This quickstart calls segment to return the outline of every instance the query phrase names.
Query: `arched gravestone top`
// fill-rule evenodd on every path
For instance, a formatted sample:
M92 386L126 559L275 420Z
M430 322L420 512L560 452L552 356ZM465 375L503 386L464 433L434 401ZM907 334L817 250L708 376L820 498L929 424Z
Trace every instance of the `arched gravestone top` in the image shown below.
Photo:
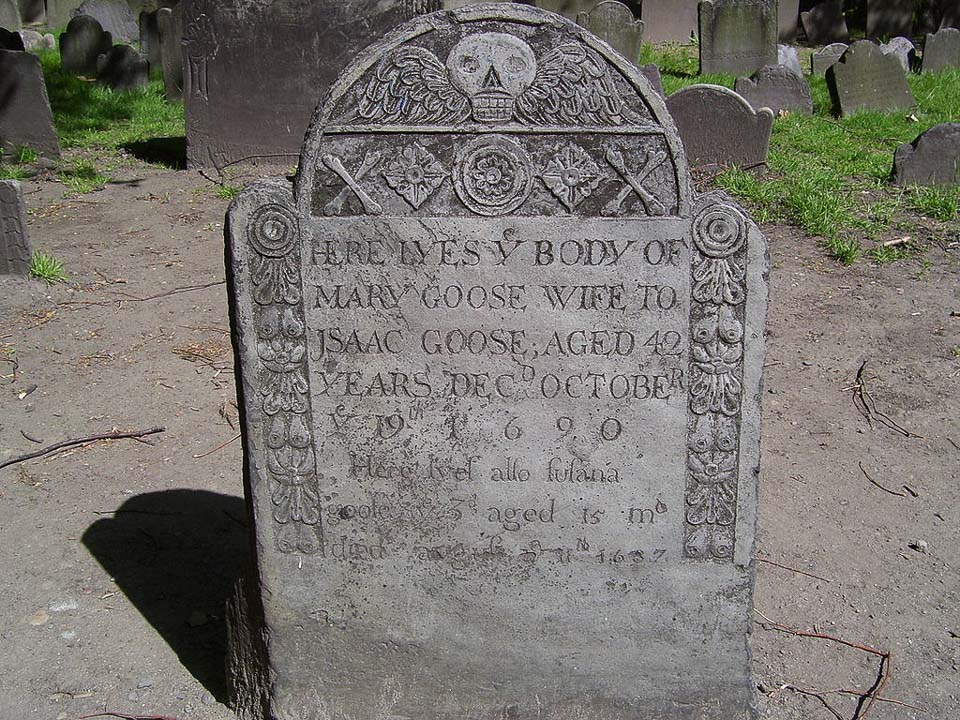
M745 720L753 715L747 635L751 626L752 559L766 291L766 242L743 211L722 195L694 196L677 132L663 102L635 66L575 23L535 8L500 4L443 12L412 20L360 55L324 97L309 127L293 189L281 178L256 182L237 197L227 215L232 312L244 420L245 480L257 566L230 612L233 702L243 720L322 718L476 718L634 720Z

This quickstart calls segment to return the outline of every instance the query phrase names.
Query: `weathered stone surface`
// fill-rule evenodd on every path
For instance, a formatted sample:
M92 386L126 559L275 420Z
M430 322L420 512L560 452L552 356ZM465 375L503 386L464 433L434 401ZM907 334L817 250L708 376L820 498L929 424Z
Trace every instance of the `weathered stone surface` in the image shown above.
M867 0L867 37L879 39L897 36L908 36L912 34L913 28L913 17L915 9L915 3L908 0Z
M803 73L796 48L782 44L778 46L778 64L787 67L797 75L802 77Z
M439 6L439 0L322 0L305 4L300 0L183 0L184 43L184 95L189 166L218 166L245 158L261 158L288 166L295 162L316 99L324 93L345 63L367 44L406 19Z
M543 9L560 14L572 20L576 20L581 13L589 12L596 3L596 0L523 0L523 4L534 6Z
M849 40L849 33L843 11L843 0L825 0L810 10L800 13L800 17L808 42L815 44L844 43Z
M939 15L940 18L939 29L950 28L955 28L960 29L960 0L940 0Z
M137 19L126 0L85 0L74 12L74 16L85 15L92 17L97 20L105 31L111 33L112 38L119 43L133 43L139 40L139 29Z
M16 51L24 51L25 47L21 33L0 27L0 49Z
M698 32L698 0L643 0L642 7L642 16L645 26L644 32L646 41L652 43L674 42L689 43L692 37L696 37Z
M799 0L779 0L778 5L778 38L781 42L788 43L792 42L796 39L799 25L799 10L800 4Z
M182 99L184 82L183 67L183 54L182 49L183 37L182 6L178 5L173 8L162 8L157 11L158 30L161 59L165 88L165 95L168 100L173 101Z
M960 68L960 30L953 28L946 28L926 36L922 61L922 72L938 72L949 69Z
M159 33L158 10L141 12L139 16L139 41L140 51L152 68L160 68L162 61Z
M609 44L634 64L638 62L644 31L644 22L635 18L630 8L617 0L603 0L588 13L581 13L577 19L578 23Z
M640 73L650 82L653 89L660 97L664 97L664 93L661 74L658 66L654 63L650 63L639 66Z
M916 49L914 45L908 38L902 37L895 37L888 42L880 45L880 49L884 54L893 55L898 59L905 72L910 72L916 61Z
M21 37L26 51L34 51L43 49L56 50L56 42L54 36L49 33L42 34L34 30L26 29L20 32Z
M734 90L740 95L756 110L767 107L776 115L783 111L812 115L813 111L813 103L809 87L805 79L789 68L781 65L763 67L749 78L743 77L737 79Z
M32 250L27 228L21 186L16 180L0 180L0 275L28 275L31 266Z
M757 111L740 95L726 87L702 84L689 86L667 97L667 107L677 126L690 165L698 167L712 165L752 167L766 162L774 115L770 109L764 108Z
M847 116L861 110L868 110L884 112L914 107L915 101L899 61L894 55L885 55L876 44L866 39L852 44L839 60L826 71L826 80L832 97L834 112L839 115Z
M73 11L79 7L83 0L45 0L46 20L47 26L53 30L66 26L73 16Z
M40 61L35 55L23 51L0 50L0 97L4 100L0 105L0 144L6 151L12 151L21 146L29 146L45 157L58 157L60 150L54 126Z
M227 220L232 307L243 407L249 512L257 570L230 611L233 702L244 720L311 718L513 718L517 720L747 720L752 700L747 637L751 624L752 553L766 288L765 241L741 209L719 194L695 197L674 124L637 69L578 27L526 6L503 3L414 20L353 60L314 115L293 189L280 178L252 184L232 204Z
M901 145L895 154L891 180L895 185L960 186L960 123L945 123L936 126L919 135L914 142Z
M774 0L702 0L699 5L699 31L700 73L750 73L766 65L775 64L777 60L777 8Z
M20 16L23 23L41 23L45 21L45 7L44 0L18 0Z
M837 62L849 46L844 43L833 43L819 50L811 56L811 75L824 75L827 69Z
M97 66L97 82L116 90L130 90L146 86L149 79L149 64L132 46L119 44L113 46L109 52L99 56Z
M16 0L0 0L0 27L12 31L19 31L22 26L19 7Z
M112 46L112 38L110 32L105 32L99 22L92 17L80 15L71 19L66 30L60 37L60 44L61 64L64 69L72 73L91 76L96 74L98 56L102 54L109 52Z

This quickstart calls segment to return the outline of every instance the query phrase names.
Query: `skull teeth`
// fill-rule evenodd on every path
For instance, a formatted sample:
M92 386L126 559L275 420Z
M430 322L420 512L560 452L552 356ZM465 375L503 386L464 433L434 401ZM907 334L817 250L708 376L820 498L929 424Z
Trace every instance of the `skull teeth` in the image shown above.
M513 113L514 98L508 94L498 92L496 93L479 93L472 98L472 106L475 119L482 121L498 121L509 120Z

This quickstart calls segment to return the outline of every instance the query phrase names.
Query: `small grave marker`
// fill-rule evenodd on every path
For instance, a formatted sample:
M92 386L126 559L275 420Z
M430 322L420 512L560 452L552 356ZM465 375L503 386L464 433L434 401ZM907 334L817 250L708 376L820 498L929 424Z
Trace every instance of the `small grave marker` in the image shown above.
M896 56L905 72L910 72L916 61L916 49L912 42L906 37L894 37L888 42L880 45L881 51L885 54Z
M99 56L97 67L97 82L116 90L130 90L146 86L149 79L149 64L132 46L119 44L113 46L109 52Z
M844 43L833 43L819 50L811 56L811 75L824 75L827 69L837 62L849 46Z
M774 0L702 0L699 6L699 31L700 73L730 73L739 74L750 73L766 65L775 64L777 60L777 7Z
M826 78L833 102L834 112L839 115L847 116L861 110L885 112L914 107L915 101L897 56L884 54L878 45L868 40L863 40L852 44L839 60L826 71Z
M81 15L71 19L66 30L60 37L60 50L62 67L69 72L81 75L92 76L96 74L98 57L102 54L109 52L112 46L112 38L110 32L105 32L97 20L89 16Z
M940 72L946 70L960 68L960 30L953 28L944 28L935 33L926 36L922 61L922 72Z
M843 11L843 0L825 0L809 10L799 14L808 42L815 44L834 43L843 43L848 41L849 33Z
M27 230L22 193L20 183L14 180L0 180L0 275L28 275L31 267L32 250Z
M763 67L749 78L743 77L736 79L735 90L756 110L765 107L770 109L775 116L784 111L809 115L813 115L813 103L809 87L805 79L789 68L781 65Z
M630 8L617 0L603 0L588 13L581 13L577 18L577 22L608 43L635 64L638 62L644 31L644 22L635 18Z
M895 153L892 179L893 185L956 186L960 185L960 123L945 123L936 126L919 135L914 142L901 145Z
M165 87L165 95L168 100L175 101L182 98L184 81L183 72L183 59L182 46L183 36L182 5L179 4L173 8L162 8L157 11L158 29L162 68Z
M802 77L803 73L797 51L794 47L780 44L778 47L778 64L787 67L797 75Z

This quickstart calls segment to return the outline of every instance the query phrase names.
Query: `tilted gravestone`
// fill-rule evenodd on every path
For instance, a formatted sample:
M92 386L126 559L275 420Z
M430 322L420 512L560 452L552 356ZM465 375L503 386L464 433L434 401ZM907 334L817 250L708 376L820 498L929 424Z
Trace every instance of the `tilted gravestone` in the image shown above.
M0 27L12 31L19 31L22 26L19 7L16 0L0 0Z
M23 38L20 32L7 30L7 29L0 27L0 49L15 51L24 51L25 49Z
M116 43L133 43L139 41L139 28L137 19L126 0L86 0L74 11L74 16L85 15L92 17L98 21L105 31L109 32Z
M922 60L922 72L940 72L946 70L960 68L960 30L953 28L945 28L935 33L926 35Z
M14 180L0 180L0 275L28 275L31 266L32 250L26 224L23 199L20 183Z
M644 31L644 23L640 20L636 20L630 8L617 0L603 0L588 13L581 13L577 18L578 23L605 41L635 64L638 63Z
M21 146L28 146L47 158L59 157L60 152L59 143L53 124L53 120L40 60L36 55L22 51L0 50L0 97L3 101L0 105L0 143L5 151L14 151Z
M801 23L804 29L808 42L815 44L843 43L849 40L849 33L843 11L843 0L825 0L809 10L800 13Z
M688 161L695 167L714 166L735 166L747 168L766 163L774 116L773 111L768 108L755 109L740 95L726 87L702 84L689 86L667 97L667 107L677 126Z
M775 0L702 0L699 5L699 33L700 73L728 73L739 74L750 73L766 65L777 64L777 8Z
M766 107L770 109L775 116L782 112L789 112L813 115L813 104L809 86L804 78L789 68L782 65L766 66L756 72L749 78L744 77L738 78L735 84L735 92L742 96L755 110Z
M244 159L261 157L286 167L295 162L317 96L329 86L343 65L368 43L405 20L439 6L439 0L329 0L305 3L301 0L184 0L182 6L184 29L183 53L184 95L189 166L221 166Z
M98 56L102 54L109 52L112 46L112 38L110 32L105 32L99 22L92 17L80 15L71 19L66 30L60 37L60 45L61 65L67 71L75 74L92 76L96 74Z
M646 41L652 43L674 42L689 43L692 37L696 37L698 30L698 8L699 0L643 0L641 18L644 22L645 26L644 32Z
M936 126L919 135L913 143L907 143L900 146L895 153L891 180L894 185L960 186L960 123L945 123Z
M837 62L849 46L844 43L833 43L819 50L811 56L811 75L825 75L827 69Z
M789 43L794 41L797 36L799 20L799 10L800 4L799 0L779 0L778 5L778 39L784 43Z
M182 45L183 37L182 6L178 4L175 8L162 8L157 11L158 30L162 69L167 100L174 101L182 99L184 82Z
M885 112L914 107L915 101L907 81L905 72L896 56L884 54L879 46L868 40L861 40L852 44L839 60L826 71L826 80L832 98L834 114L846 116L862 110Z
M780 44L778 47L778 65L782 65L787 67L797 75L802 77L803 73L797 51L795 47Z
M97 82L114 90L123 91L145 87L149 79L149 64L132 46L119 44L113 46L109 52L99 56L97 66Z
M894 55L899 61L905 72L910 72L916 61L916 49L912 41L905 37L894 37L888 42L880 45L881 51L885 54Z
M232 308L243 409L249 514L258 568L230 610L232 701L244 720L283 718L747 719L752 700L748 649L767 265L764 239L743 211L719 194L695 196L674 124L637 69L581 28L535 8L507 3L475 6L411 21L354 59L325 97L309 128L293 188L280 177L252 184L233 203L227 217Z
M909 0L867 0L867 37L876 39L900 36L911 36L913 29L913 19L915 8L915 3Z

